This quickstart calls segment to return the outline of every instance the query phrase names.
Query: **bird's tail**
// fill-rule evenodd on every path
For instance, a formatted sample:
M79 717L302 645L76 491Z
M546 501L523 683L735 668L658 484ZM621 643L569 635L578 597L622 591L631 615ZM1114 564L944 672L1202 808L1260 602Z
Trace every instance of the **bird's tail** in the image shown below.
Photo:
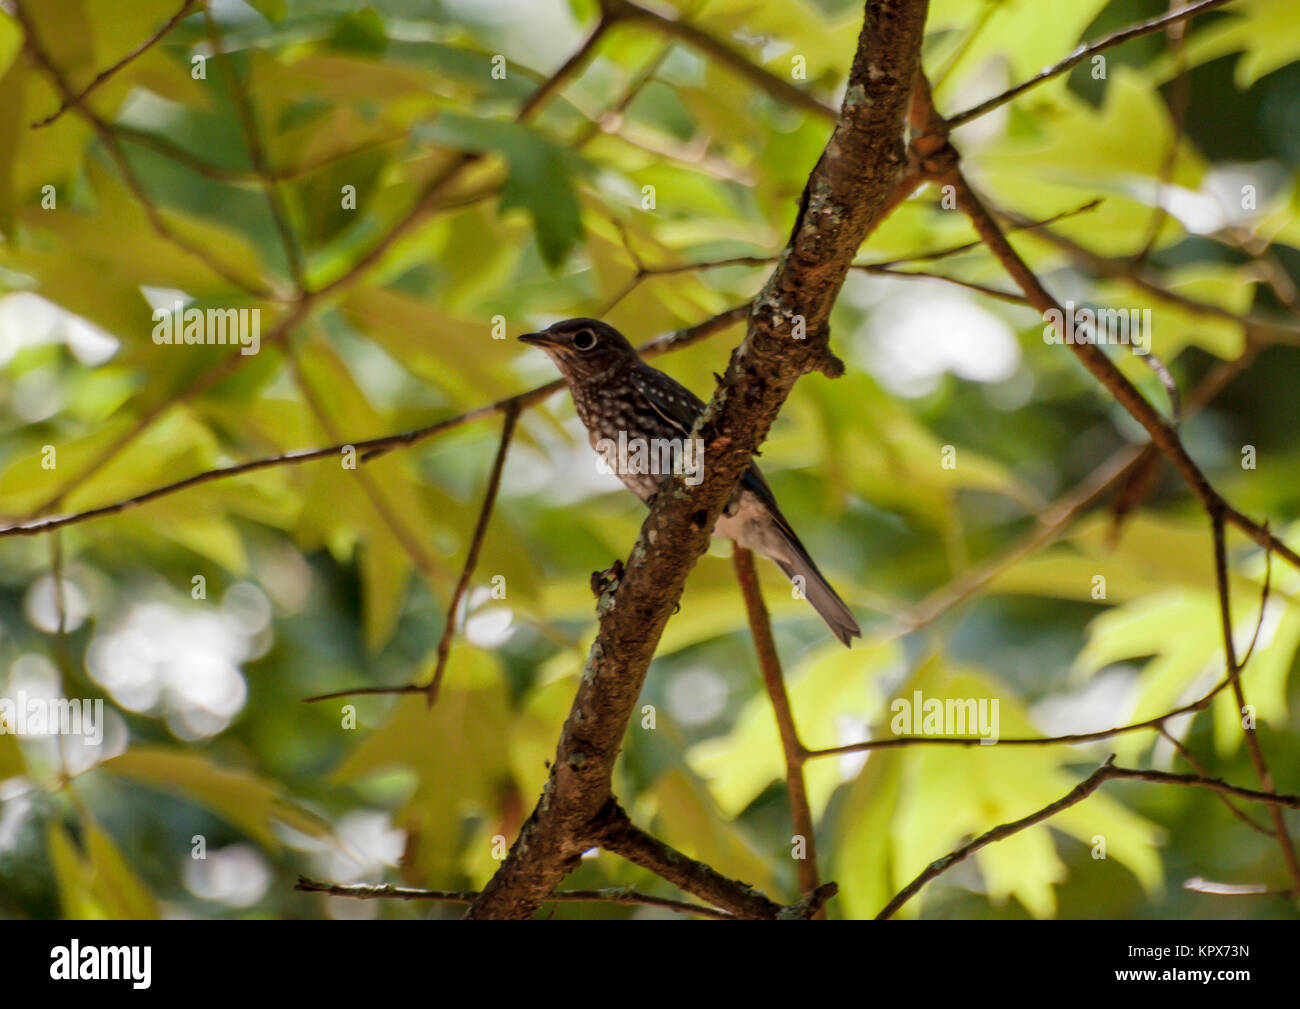
M776 563L797 588L802 589L804 595L821 617L831 631L846 647L850 646L852 637L861 637L861 629L849 608L830 585L792 530L784 531L789 547L789 560L776 559Z

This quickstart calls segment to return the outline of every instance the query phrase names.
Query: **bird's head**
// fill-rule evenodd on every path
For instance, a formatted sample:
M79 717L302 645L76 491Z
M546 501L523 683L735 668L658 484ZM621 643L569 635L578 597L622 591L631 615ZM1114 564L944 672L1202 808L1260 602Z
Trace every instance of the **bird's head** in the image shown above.
M555 323L541 331L520 336L521 341L538 347L548 354L566 379L573 380L602 374L627 358L637 360L636 351L625 337L613 327L599 320L590 318L574 318Z

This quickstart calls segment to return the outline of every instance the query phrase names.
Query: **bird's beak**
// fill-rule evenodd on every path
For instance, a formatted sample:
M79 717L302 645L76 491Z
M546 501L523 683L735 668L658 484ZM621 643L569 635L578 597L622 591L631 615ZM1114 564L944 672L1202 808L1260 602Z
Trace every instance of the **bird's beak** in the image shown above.
M558 347L562 347L564 343L549 333L543 332L526 333L518 337L519 341L545 349Z

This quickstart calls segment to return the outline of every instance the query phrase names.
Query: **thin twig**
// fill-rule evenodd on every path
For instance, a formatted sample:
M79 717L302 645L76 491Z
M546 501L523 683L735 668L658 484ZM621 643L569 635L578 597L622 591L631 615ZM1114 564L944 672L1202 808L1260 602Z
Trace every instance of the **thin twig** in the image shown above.
M1300 795L1283 794L1272 791L1262 791L1232 784L1222 779L1198 775L1111 766L1104 777L1144 781L1154 783L1206 789L1227 795L1265 804L1272 810L1283 808L1300 809Z
M948 124L954 128L1000 107L1026 91L1045 81L1068 71L1094 54L1133 39L1162 29L1170 24L1225 5L1232 0L1201 0L1191 5L1116 31L1098 40L1080 46L1064 59L1014 87L979 104L947 118Z
M420 889L387 884L342 884L317 881L300 876L294 887L297 891L360 899L385 899L422 900L470 905L479 896L475 891L444 891ZM650 906L716 920L733 920L734 916L718 909L685 901L659 897L637 891L627 885L598 889L555 891L546 903L606 903Z
M1158 729L1159 733L1192 767L1194 772L1203 777L1209 777L1209 772L1194 754L1191 749L1169 731L1163 723ZM1267 836L1273 837L1272 831L1254 821L1229 798L1225 795L1218 794L1218 798L1232 813L1239 820L1252 829Z
M1073 522L1134 473L1160 457L1153 445L1142 446L1124 445L1076 486L1039 513L1033 529L1008 549L932 592L923 600L894 618L894 627L886 632L891 638L912 632L928 625L984 588L1019 561L1055 541ZM1235 360L1219 362L1201 381L1187 398L1184 413L1190 417L1201 410L1227 387L1254 359L1258 347L1248 345L1247 350ZM1265 549L1270 562L1266 576L1266 588L1271 575L1271 551Z
M163 238L203 263L222 279L261 300L276 301L285 300L281 294L254 280L249 280L217 257L206 247L182 235L169 224L144 190L110 126L84 103L77 100L62 72L57 68L36 33L34 24L19 0L13 0L13 10L24 31L27 49L37 64L43 68L66 103L77 109L95 131L118 170L124 183L140 205L154 230Z
M994 828L932 863L885 905L876 918L882 920L890 918L928 882L982 848L1044 821L1087 798L1108 779L1124 779L1209 789L1249 800L1268 804L1271 813L1282 807L1300 809L1300 796L1264 792L1233 785L1223 780L1194 775L1118 767L1113 764L1114 754L1065 796L1026 817Z
M1177 432L1146 399L1103 350L1091 342L1075 341L1067 344L1081 362L1132 417L1147 431L1155 445L1167 456L1189 487L1210 513L1220 516L1243 531L1261 546L1270 547L1295 567L1300 568L1300 554L1277 539L1265 527L1229 505L1188 453ZM1059 320L1066 319L1066 311L1044 287L1041 282L1015 250L1000 227L971 187L957 164L956 153L949 148L926 167L931 180L954 187L957 205L970 219L977 232L1036 309L1049 318L1051 312Z
M600 311L601 316L606 315L629 295L647 278L738 266L751 267L769 266L777 261L777 255L740 255L711 260L648 266L631 250L624 224L612 216L611 220L620 231L625 246L636 270L624 286ZM852 264L849 270L881 275L938 280L960 286L999 300L1024 305L1027 301L1021 294L994 288L947 275L924 271L902 271L894 268L908 263L937 260L962 253L983 246L981 240L930 251L912 254L881 262ZM1064 211L1041 220L1025 223L1024 229L1035 229L1092 210L1101 204L1099 197L1073 210ZM895 199L899 202L916 186L915 180L905 177L897 187Z
M876 921L889 919L918 892L925 884L984 847L1052 817L1057 813L1084 800L1099 788L1108 776L1106 772L1112 767L1113 755L1106 762L1065 796L1032 814L1019 820L998 826L929 865L917 877L894 896L876 916Z
M737 545L733 549L733 561L742 594L760 668L777 724L786 766L786 779L790 812L796 838L803 838L803 854L795 863L802 894L812 894L819 885L815 838L815 826L808 798L803 766L807 756L807 749L800 740L786 688L766 606L763 599L751 551Z
M1138 268L1144 263L1154 248L1168 214L1165 208L1165 195L1173 179L1182 142L1190 94L1190 86L1187 74L1186 35L1187 24L1183 19L1169 23L1166 30L1170 50L1173 54L1176 66L1175 76L1171 84L1169 101L1173 130L1169 145L1163 158L1157 183L1154 204L1145 240L1133 257L1133 262ZM1188 0L1169 0L1170 14L1185 6Z
M490 473L475 528L461 573L448 605L445 625L437 647L436 660L433 675L427 689L428 704L432 706L436 701L445 670L455 630L459 607L472 577L495 503L505 462L520 411L516 404L505 408L502 430L497 452Z
M1227 675L1196 701L1150 719L1104 730L1047 737L1021 737L999 738L998 745L1072 745L1095 741L1134 731L1153 729L1165 733L1165 721L1181 715L1201 712L1231 683L1231 675ZM806 752L807 759L881 749L930 744L962 746L983 745L980 737L898 736ZM1251 647L1258 640L1267 610L1271 577L1271 560L1267 565ZM994 566L1000 570L1009 565L1008 555L1013 555L1017 559L1030 548L1023 545L1005 554ZM924 614L924 622L934 619L941 610L937 607ZM954 605L958 600L950 596L945 601L944 608ZM1130 459L1141 459L1140 453L1135 457L1132 448L1126 452ZM974 592L976 587L970 588L961 598ZM1083 507L1075 494L1070 498ZM1071 512L1062 522L1074 517ZM1094 484L1091 477L1084 485ZM1094 477L1106 470L1105 465ZM1114 457L1119 460L1125 452ZM1238 667L1244 669L1244 661Z
M184 0L179 10L152 36L147 39L121 59L103 70L83 88L74 95L67 96L55 111L47 116L32 123L32 128L40 128L50 125L59 118L70 108L84 101L89 94L129 63L141 55L157 43L165 36L187 15L198 0Z
M707 32L684 20L676 20L626 0L600 0L605 18L633 21L645 24L666 35L684 42L708 57L728 67L776 100L811 113L831 122L836 121L836 110L783 78L750 61L746 57Z
M1245 694L1241 681L1241 666L1237 660L1233 632L1224 521L1222 514L1211 511L1211 518L1214 546L1216 583L1228 673L1251 762L1262 787L1271 792L1275 787L1252 721L1247 719ZM1300 865L1286 824L1280 809L1274 805L1268 808L1274 834L1283 854L1283 859L1296 890L1300 892Z
M1131 259L1103 256L1048 228L1035 229L1036 236L1059 249L1079 267L1098 277L1123 281L1161 301L1201 317L1221 319L1241 326L1249 339L1295 346L1300 345L1300 326L1253 316L1243 316L1214 303L1197 299L1172 289L1151 272L1134 264ZM1028 221L1021 215L997 208L997 216L1019 228Z
M304 449L207 470L116 502L73 514L20 523L0 528L0 537L37 535L67 526L118 513L197 485L285 465L298 464L340 455L345 449L355 448L362 460L368 460L393 449L412 446L448 431L502 412L514 406L525 408L539 403L564 386L561 379L418 429L380 437L311 449ZM749 310L749 304L730 309L701 323L650 341L638 349L644 357L652 357L693 343L724 330L745 317Z
M1288 897L1293 895L1293 891L1284 889L1271 889L1265 884L1232 884L1207 880L1201 877L1194 877L1186 880L1183 885L1184 889L1192 892L1209 895L1232 897L1261 896L1273 896Z
M271 176L263 144L260 137L251 101L236 70L233 57L226 51L209 6L205 4L203 10L204 19L210 45L214 55L221 58L245 142L248 157L261 184L276 228L280 236L290 273L300 297L305 287L302 259L298 242L290 225L287 211L280 196L277 183Z
M375 686L351 688L309 696L301 699L302 703L313 703L354 696L384 696L410 694L427 694L427 685L404 684L391 687Z
M425 686L410 684L393 687L371 687L336 691L304 698L305 702L310 703L358 694L396 694L425 693L429 707L436 702L454 636L460 605L474 570L498 492L504 464L520 411L519 404L511 404L504 409L504 421L498 449L492 468L474 532L461 573L447 608L444 628L437 647L435 665L430 683Z
M635 825L612 797L597 814L591 826L591 842L640 866L699 898L726 910L736 918L750 920L805 920L815 917L838 890L836 883L823 884L793 905L781 906L747 884L725 877L706 864L690 858Z

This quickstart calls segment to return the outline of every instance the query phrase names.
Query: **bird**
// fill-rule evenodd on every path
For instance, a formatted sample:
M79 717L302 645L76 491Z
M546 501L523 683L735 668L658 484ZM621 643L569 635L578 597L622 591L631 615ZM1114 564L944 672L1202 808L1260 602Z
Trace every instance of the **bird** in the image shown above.
M670 376L644 362L625 336L603 320L581 317L556 322L543 330L522 335L517 339L544 351L560 371L593 448L610 462L611 445L684 446L706 403ZM780 509L774 495L757 466L750 463L713 531L714 537L726 538L773 561L800 590L838 640L848 647L862 632L852 612L824 577ZM620 480L645 503L650 504L667 472L646 472L646 465L614 465ZM679 462L690 448L677 448ZM653 447L647 454L650 459L657 457Z

